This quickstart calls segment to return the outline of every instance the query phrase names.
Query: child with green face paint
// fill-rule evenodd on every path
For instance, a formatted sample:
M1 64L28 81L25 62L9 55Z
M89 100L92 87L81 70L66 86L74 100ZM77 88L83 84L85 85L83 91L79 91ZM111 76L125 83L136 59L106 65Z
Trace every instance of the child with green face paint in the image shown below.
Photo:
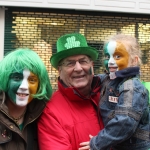
M84 142L79 145L84 146L78 150L88 149L93 150L148 150L150 147L150 114L149 110L148 97L149 97L148 92L139 79L140 72L139 67L141 63L141 52L138 45L137 41L134 37L127 35L119 34L112 37L105 43L104 48L104 53L105 57L104 64L107 70L107 74L99 75L101 79L102 83L100 102L99 104L100 112L102 116L105 128L101 131L94 137L90 136L91 140L88 142Z
M0 141L4 141L0 145L0 149L5 149L6 147L11 150L14 149L29 150L33 149L38 149L37 133L36 128L36 121L42 112L45 106L46 102L50 99L52 92L48 74L46 68L44 64L38 55L33 51L29 49L22 49L20 48L8 54L4 58L0 63L0 91L1 89L0 96L0 134Z

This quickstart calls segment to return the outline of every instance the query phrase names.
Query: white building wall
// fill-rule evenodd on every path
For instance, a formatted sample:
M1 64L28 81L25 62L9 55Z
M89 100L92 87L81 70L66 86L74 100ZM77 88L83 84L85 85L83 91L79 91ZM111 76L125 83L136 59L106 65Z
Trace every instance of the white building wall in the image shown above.
M0 0L0 6L10 6L27 7L31 7L48 8L52 8L71 9L84 10L95 11L99 11L116 12L135 13L146 14L150 14L150 0Z
M119 12L128 13L146 14L150 14L150 0L0 0L0 44L0 60L3 58L4 54L4 31L5 17L5 13L4 8L8 6L21 7L28 7L47 8L51 8L70 9L80 10L89 11L99 11L112 12L116 12L121 13Z
M0 8L0 60L3 58L4 54L4 32L5 18L5 9L4 8Z

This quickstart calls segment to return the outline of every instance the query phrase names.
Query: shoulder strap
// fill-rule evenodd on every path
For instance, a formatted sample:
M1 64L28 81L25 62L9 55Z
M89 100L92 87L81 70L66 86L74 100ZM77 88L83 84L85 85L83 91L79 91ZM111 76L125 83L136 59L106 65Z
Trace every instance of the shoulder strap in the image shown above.
M150 106L150 82L145 82L143 81L142 83L148 91L149 93L149 108Z
M27 128L27 149L25 150L33 150L34 148L34 137L36 133L35 134L36 130L35 123L34 121L33 123L29 124Z
M106 91L106 88L111 80L110 81L109 75L105 77L101 84L102 84L100 91L101 91L100 94L100 103L99 104L101 105L105 99L101 97L105 96L104 95Z

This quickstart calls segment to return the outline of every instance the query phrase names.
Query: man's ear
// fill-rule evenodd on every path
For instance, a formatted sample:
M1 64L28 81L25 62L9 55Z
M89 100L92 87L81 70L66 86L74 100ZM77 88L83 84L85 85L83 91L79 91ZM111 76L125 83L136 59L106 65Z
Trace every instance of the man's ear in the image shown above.
M61 70L61 66L58 66L58 71L60 75Z
M92 67L91 70L92 68L91 72L92 70L92 75L94 75L94 62L92 60Z

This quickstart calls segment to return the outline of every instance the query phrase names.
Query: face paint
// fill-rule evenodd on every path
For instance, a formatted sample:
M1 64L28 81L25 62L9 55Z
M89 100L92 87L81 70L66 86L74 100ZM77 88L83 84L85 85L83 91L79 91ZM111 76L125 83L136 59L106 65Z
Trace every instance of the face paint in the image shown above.
M8 95L11 101L12 100L16 105L21 106L25 106L33 99L32 94L36 94L38 87L38 82L39 84L38 77L32 73L28 70L24 69L26 70L22 70L24 71L20 73L16 72L11 74L9 82Z
M8 85L8 95L11 100L15 103L16 103L16 94L19 87L20 86L23 79L23 72L17 73L19 72L14 72L16 73L12 73L9 80Z
M115 41L110 41L112 42L109 42L107 47L108 51L108 52L110 56L108 63L109 72L111 73L112 72L118 71L117 70L118 67L116 63L113 55L115 51L117 44Z
M110 59L110 54L108 52L108 48L107 50L108 43L104 48L104 55L105 57L103 62L104 66L105 67L108 72L109 70L108 65L109 57Z
M122 43L119 43L117 44L118 46L115 52L114 57L118 66L118 70L121 70L127 68L129 63L129 54L125 47Z
M109 57L108 65L109 71L110 73L115 72L118 70L121 70L128 67L129 59L129 55L126 49L122 43L114 41L110 41L112 42L109 42L107 46L107 50L109 54L110 58Z
M90 67L89 71L89 75L92 75L92 68Z

